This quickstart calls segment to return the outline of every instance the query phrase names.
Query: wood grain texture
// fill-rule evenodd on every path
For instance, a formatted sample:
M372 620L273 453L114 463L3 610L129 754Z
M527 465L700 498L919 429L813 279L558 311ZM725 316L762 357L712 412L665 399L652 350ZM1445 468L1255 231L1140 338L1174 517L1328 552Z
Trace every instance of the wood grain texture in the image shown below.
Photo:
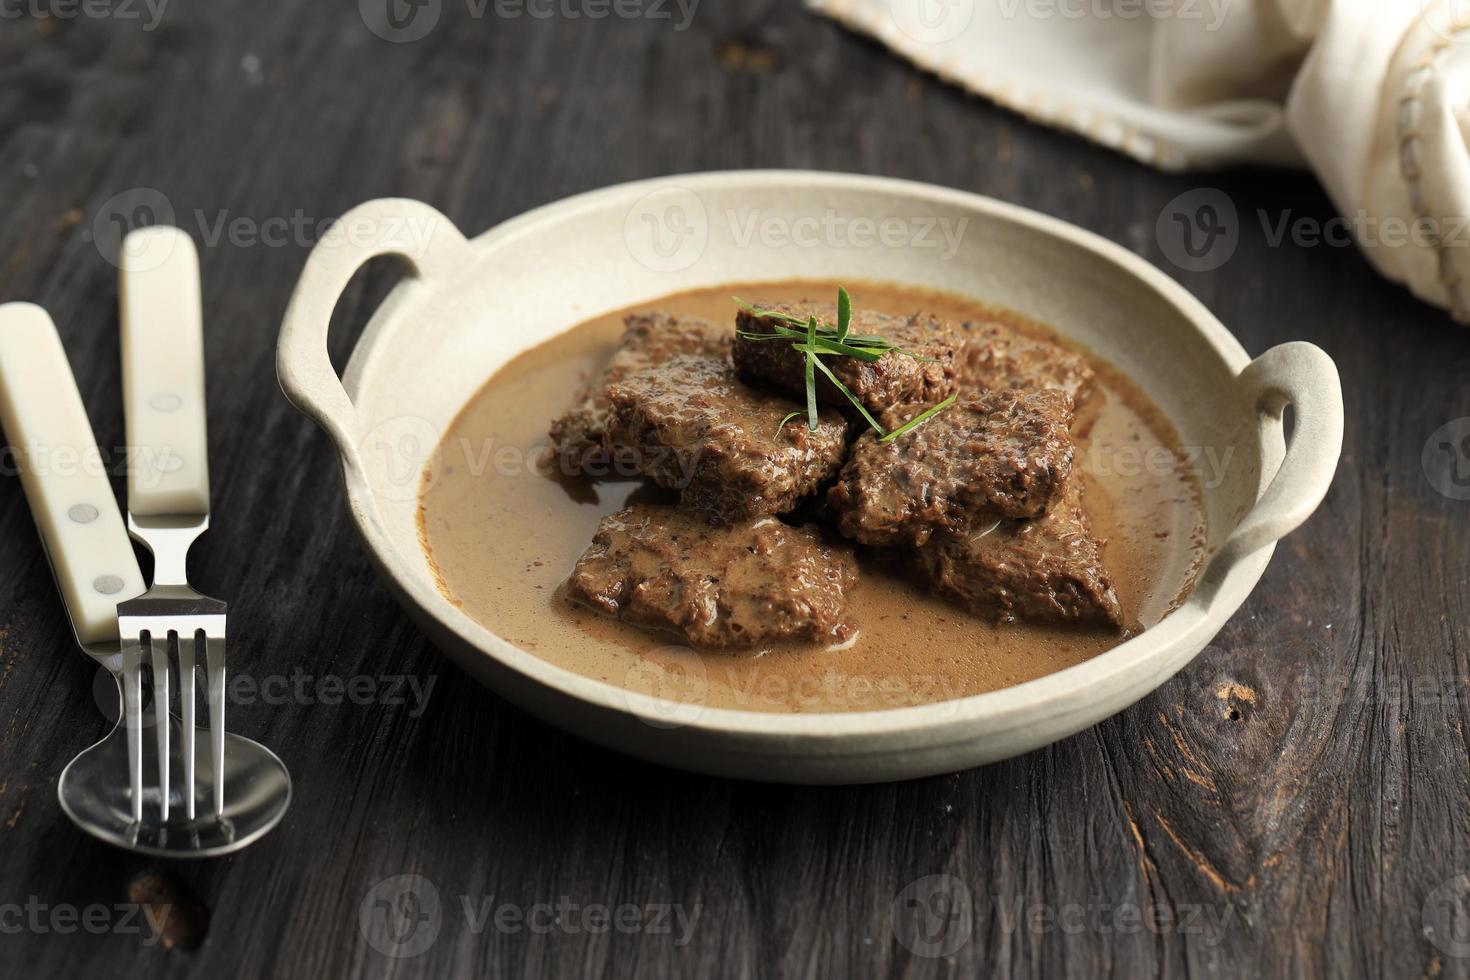
M125 190L155 188L202 247L215 522L192 565L202 591L232 600L232 668L257 677L405 675L432 688L426 707L252 703L235 707L231 727L275 747L293 770L298 798L281 829L233 858L192 865L142 861L79 836L55 802L56 774L106 728L91 695L96 673L74 648L16 479L0 479L0 976L1095 976L1466 976L1470 812L1466 693L1470 504L1437 493L1419 462L1431 432L1470 413L1470 336L1377 275L1353 248L1274 246L1258 215L1327 220L1332 206L1306 175L1263 172L1170 177L968 98L788 2L704 3L683 32L666 19L476 18L457 0L422 41L389 45L367 31L354 3L213 1L169 5L154 31L118 18L5 19L0 32L0 299L39 301L56 317L103 448L122 445L115 272L92 241L94 221ZM1200 659L1132 710L1039 753L963 774L868 789L803 789L732 783L662 770L603 752L522 715L451 668L409 623L377 581L346 520L328 441L288 406L274 382L274 334L312 236L269 244L218 231L220 219L322 221L374 196L420 197L472 232L564 195L658 173L770 165L897 175L982 192L1066 218L1133 249L1176 275L1257 353L1285 339L1313 340L1338 360L1350 417L1341 475L1319 514L1280 548L1258 591ZM699 913L691 935L473 927L459 897L529 908L536 903L674 904ZM151 891L160 871L209 929L193 951L114 928L67 933L6 909L110 906ZM1176 271L1161 250L1155 224L1178 194L1208 185L1226 192L1239 213L1240 241L1232 260L1208 274ZM442 898L438 940L422 956L394 960L365 940L358 913L383 878L422 874ZM932 874L958 878L967 937L941 919L925 947L905 887ZM374 265L344 302L332 347L339 364L390 273Z

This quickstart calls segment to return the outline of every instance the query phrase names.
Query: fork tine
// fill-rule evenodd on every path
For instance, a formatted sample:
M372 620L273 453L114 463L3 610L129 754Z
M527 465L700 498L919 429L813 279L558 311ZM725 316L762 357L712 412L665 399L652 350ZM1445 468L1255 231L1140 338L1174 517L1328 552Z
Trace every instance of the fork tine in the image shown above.
M224 782L225 707L224 696L225 672L225 637L206 636L207 695L210 715L210 734L214 797L214 812L216 817L223 816L225 787Z
M191 823L196 817L195 772L195 740L196 652L200 634L196 632L193 637L178 636L179 678L178 682L181 708L182 734L181 750L184 774L183 784L186 815Z
M153 672L154 716L157 738L158 774L161 795L160 804L160 818L164 823L168 821L170 804L169 663L169 632L160 637L148 636Z
M132 819L135 824L142 821L143 801L141 694L141 673L142 651L138 636L122 636L121 641L123 660L124 722L127 732Z

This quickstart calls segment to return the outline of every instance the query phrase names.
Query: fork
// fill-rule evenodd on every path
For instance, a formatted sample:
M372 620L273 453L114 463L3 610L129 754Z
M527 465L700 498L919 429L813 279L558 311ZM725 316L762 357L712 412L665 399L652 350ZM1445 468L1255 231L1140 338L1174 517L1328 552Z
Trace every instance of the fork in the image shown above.
M214 816L224 814L224 704L226 603L201 595L188 584L186 565L189 548L210 522L199 261L191 237L176 228L150 227L131 233L123 242L120 264L123 387L128 451L128 529L154 556L153 584L146 593L117 605L133 820L140 823L143 816L142 667L146 659L151 669L162 822L168 822L170 810L170 647L178 654L184 805L188 821L196 819L195 764L196 663L201 645L205 655Z

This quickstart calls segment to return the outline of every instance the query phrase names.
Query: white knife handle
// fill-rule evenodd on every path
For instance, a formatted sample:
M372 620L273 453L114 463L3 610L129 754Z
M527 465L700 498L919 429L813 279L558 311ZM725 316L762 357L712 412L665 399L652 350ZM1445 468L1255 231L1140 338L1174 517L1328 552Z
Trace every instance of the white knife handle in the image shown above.
M71 370L53 322L44 310L28 303L0 305L0 421L15 455L29 507L45 545L79 642L89 644L118 639L116 605L144 592L143 579Z
M128 511L136 516L205 515L209 510L209 491L199 259L191 237L176 228L156 226L133 232L124 240L120 258L120 287L124 405L129 456L128 477Z

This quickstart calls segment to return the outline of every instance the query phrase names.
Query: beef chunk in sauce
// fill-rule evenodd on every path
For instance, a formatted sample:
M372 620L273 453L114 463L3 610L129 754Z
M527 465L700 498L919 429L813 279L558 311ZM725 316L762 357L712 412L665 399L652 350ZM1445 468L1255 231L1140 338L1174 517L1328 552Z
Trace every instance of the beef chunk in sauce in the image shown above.
M1045 340L1027 335L1011 327L993 321L969 321L960 326L966 340L955 360L956 373L962 385L976 387L1055 388L1068 393L1079 408L1087 401L1095 382L1094 372L1083 357Z
M607 462L604 440L608 407L607 386L677 353L702 354L721 358L729 353L733 332L727 327L714 325L702 320L675 316L656 311L630 315L625 320L625 331L618 348L600 374L590 380L578 395L576 406L551 423L550 439L567 475L578 475L603 466Z
M780 641L841 642L853 629L846 621L847 594L858 580L857 566L849 550L827 546L816 528L790 526L767 516L724 526L697 512L668 506L638 505L603 519L590 547L577 563L567 586L572 598L637 626L680 634L691 644L708 647L752 647Z
M1039 517L1059 495L1072 470L1075 445L1068 431L1072 414L1070 397L1061 391L1001 388L964 392L955 404L910 432L884 444L870 431L857 441L837 483L828 491L828 503L839 515L841 533L868 545L922 545L938 530L958 531L999 518ZM924 407L908 406L885 414L881 420L890 432Z
M891 351L872 363L849 357L831 357L823 360L835 375L868 410L875 413L908 401L932 405L955 391L954 357L962 338L951 324L927 314L896 316L855 310L849 332L854 335L879 336L924 360ZM765 340L742 337L739 333L774 334L773 320L742 310L737 317L737 334L733 351L734 363L745 381L779 389L799 398L805 398L805 356L784 339ZM756 305L802 317L816 316L821 324L832 326L837 322L835 305L803 302L795 304ZM817 374L817 397L824 403L848 409L851 402L824 376Z
M786 512L838 472L845 456L847 423L837 412L822 411L817 431L809 431L805 416L782 423L783 418L799 407L788 399L743 385L725 359L680 354L608 385L607 447L620 467L630 464L662 486L680 490L682 505L711 511L729 520Z
M992 527L980 527L961 534L941 534L910 555L910 565L934 592L956 602L972 612L1007 622L1019 619L1121 628L1124 618L1102 559L1103 544L1094 537L1081 503L1082 487L1074 477L1062 498L1041 518L1023 521L1000 521Z

